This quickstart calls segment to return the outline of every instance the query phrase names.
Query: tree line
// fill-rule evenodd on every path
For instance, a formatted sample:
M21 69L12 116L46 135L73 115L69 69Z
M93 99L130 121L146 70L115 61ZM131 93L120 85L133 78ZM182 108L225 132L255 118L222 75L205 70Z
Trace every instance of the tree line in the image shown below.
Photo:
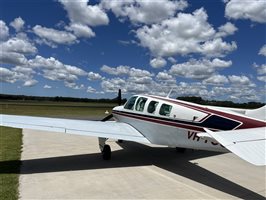
M44 101L63 102L84 102L103 103L116 103L118 102L118 98L117 97L112 99L103 98L99 99L79 98L71 97L65 97L59 96L51 97L35 96L17 95L4 94L0 94L0 100L23 101ZM126 99L122 99L122 103L126 103Z
M209 100L205 100L200 97L192 96L188 96L186 97L177 97L177 99L186 101L199 104L206 105L217 106L226 107L243 108L252 109L261 107L265 105L265 103L257 102L238 103L237 103L230 101L225 101Z
M104 98L98 99L81 98L69 97L64 97L60 96L50 97L35 96L17 95L4 94L0 94L0 100L10 100L14 101L18 100L19 101L44 101L65 102L87 102L108 103L117 103L118 101L118 97L111 99ZM252 109L253 108L257 108L261 107L265 105L265 103L257 102L237 103L231 101L227 101L207 100L200 98L202 97L192 96L185 96L181 97L177 97L177 99L186 101L200 104L205 105L218 106L227 107L244 108L248 108ZM127 99L122 99L122 104L126 102Z

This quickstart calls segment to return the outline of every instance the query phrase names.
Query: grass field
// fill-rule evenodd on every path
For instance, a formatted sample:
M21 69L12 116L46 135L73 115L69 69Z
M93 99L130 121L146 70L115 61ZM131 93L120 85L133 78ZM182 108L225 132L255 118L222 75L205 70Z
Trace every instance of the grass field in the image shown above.
M20 129L16 129L3 127L0 126L0 199L6 200L13 199L18 199L18 188L19 180L20 160L21 154L22 138L22 134Z
M3 114L26 115L34 116L55 117L69 118L92 119L100 119L106 116L105 112L107 109L110 113L112 109L116 104L99 103L65 102L51 102L25 101L0 101L0 113ZM2 127L0 125L0 199L18 199L18 192L20 161L22 141L22 133L21 129L17 129Z
M87 118L96 117L105 117L105 112L107 109L110 113L112 109L117 104L98 103L66 102L52 102L24 101L26 102L20 101L0 101L1 114L27 115L36 116L54 117L73 118L84 118L89 117Z

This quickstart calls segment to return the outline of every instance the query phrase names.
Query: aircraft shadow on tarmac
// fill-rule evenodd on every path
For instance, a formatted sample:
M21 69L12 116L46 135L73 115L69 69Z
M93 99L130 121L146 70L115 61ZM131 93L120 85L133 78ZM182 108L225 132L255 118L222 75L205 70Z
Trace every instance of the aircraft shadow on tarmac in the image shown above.
M0 173L13 173L28 174L39 173L60 172L64 171L87 170L98 169L115 168L139 166L146 166L153 165L176 174L190 179L215 189L242 199L264 199L266 198L229 180L224 178L201 167L194 163L190 162L190 160L217 155L221 153L202 151L189 151L183 154L181 153L176 153L172 148L155 147L151 147L137 143L131 142L125 142L123 143L118 143L123 149L112 152L112 159L109 161L105 161L101 159L101 154L99 153L79 155L64 156L58 157L34 159L18 161L4 161L0 162ZM21 162L21 166L20 170L16 170L13 166L19 162Z

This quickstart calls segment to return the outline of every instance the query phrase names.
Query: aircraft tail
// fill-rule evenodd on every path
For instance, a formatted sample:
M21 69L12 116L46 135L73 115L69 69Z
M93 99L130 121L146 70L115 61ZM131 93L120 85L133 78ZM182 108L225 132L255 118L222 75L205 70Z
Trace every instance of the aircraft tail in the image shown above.
M249 116L250 117L262 120L264 120L265 122L266 118L266 105L262 107L257 109L250 110L246 110L245 115Z

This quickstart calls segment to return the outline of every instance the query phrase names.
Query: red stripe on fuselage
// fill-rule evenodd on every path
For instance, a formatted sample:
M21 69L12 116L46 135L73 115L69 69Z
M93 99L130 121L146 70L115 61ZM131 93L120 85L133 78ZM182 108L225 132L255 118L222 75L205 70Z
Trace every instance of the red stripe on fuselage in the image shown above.
M174 127L186 129L198 132L205 132L203 128L204 127L193 126L194 125L188 125L177 122L172 122L163 120L163 118L161 119L155 119L148 116L143 116L137 115L133 113L128 113L117 111L113 111L113 114L115 114L128 117L146 121L160 124L165 125L172 126ZM209 130L217 131L217 129L211 129ZM204 128L208 128L209 127L205 127Z

